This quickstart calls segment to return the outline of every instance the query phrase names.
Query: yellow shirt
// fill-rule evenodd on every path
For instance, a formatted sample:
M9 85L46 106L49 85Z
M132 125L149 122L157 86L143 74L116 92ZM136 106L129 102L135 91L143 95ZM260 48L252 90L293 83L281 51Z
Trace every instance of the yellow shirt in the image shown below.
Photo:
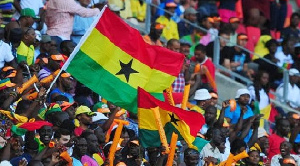
M160 16L156 21L157 22L164 25L165 26L164 28L161 36L165 38L167 41L171 39L179 39L178 29L177 27L177 23L171 19L170 20L168 19L164 16Z
M145 2L141 5L139 1L140 0L131 0L131 7L132 13L132 17L136 18L140 21L144 21L145 20L146 12L146 2Z
M270 53L269 52L269 51L267 47L265 46L266 42L272 39L272 37L268 35L264 35L260 37L259 40L256 45L254 49L254 53L255 53L261 56L262 57ZM255 55L252 58L252 60L259 59L259 57Z
M114 4L120 8L121 9L123 9L124 8L124 4L125 2L125 9L120 11L120 16L125 19L128 18L132 17L131 2L130 0L124 0L124 3L123 2L122 0L108 0L108 4Z
M29 46L31 47L26 46L22 40L18 48L17 49L17 61L19 64L22 60L23 61L27 62L28 65L32 65L34 62L34 46L32 45Z

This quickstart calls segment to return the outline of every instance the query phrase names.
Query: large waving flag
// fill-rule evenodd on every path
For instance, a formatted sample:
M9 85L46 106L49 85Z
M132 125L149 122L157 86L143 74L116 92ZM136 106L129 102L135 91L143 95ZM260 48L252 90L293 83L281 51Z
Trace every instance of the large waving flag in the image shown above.
M151 46L145 43L139 32L128 25L120 18L107 8L105 7L102 11L98 22L96 22L83 38L72 54L69 59L63 67L63 69L70 73L79 81L106 99L116 105L136 113L137 109L137 86L141 87L158 98L163 99L162 91L170 86L180 72L184 58L183 54L176 53L160 46Z
M160 116L162 124L164 128L168 142L170 142L171 137L173 132L175 132L179 135L179 139L184 139L188 145L190 147L201 151L204 146L209 142L197 136L197 134L205 123L205 120L202 114L196 112L184 110L170 105L164 102L158 100L152 96L147 92L139 87L138 92L138 114L139 134L139 138L141 142L143 147L160 147L161 143L158 128L155 122L155 118L153 112L151 108L159 107Z

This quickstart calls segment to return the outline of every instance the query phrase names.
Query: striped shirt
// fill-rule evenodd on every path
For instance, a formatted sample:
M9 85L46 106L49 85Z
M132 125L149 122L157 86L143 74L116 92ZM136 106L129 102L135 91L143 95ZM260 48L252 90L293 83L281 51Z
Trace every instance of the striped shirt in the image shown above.
M48 35L53 36L57 36L61 37L66 40L70 40L70 36L72 32L73 25L74 19L74 15L77 14L81 16L82 17L90 17L98 15L101 11L97 8L93 9L89 9L81 6L81 5L77 3L73 0L49 0L47 4L46 23L48 28L47 33Z

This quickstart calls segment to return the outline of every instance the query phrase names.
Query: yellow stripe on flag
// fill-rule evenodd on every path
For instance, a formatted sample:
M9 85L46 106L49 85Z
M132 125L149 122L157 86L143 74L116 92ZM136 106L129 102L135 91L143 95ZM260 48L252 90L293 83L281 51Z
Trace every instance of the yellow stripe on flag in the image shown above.
M139 86L150 92L161 92L161 89L166 89L165 85L170 85L174 81L175 77L168 74L155 69L152 69L148 66L142 63L116 46L105 36L100 33L97 29L93 29L90 36L86 39L85 43L81 46L80 50L87 55L106 70L124 82L127 83L125 76L123 74L119 75L114 75L117 73L121 70L120 62L127 64L133 59L131 68L135 70L140 73L134 73L130 74L130 76L128 84L136 89ZM156 79L158 78L166 78L164 79ZM134 42L133 40L129 42ZM95 43L100 43L96 45Z

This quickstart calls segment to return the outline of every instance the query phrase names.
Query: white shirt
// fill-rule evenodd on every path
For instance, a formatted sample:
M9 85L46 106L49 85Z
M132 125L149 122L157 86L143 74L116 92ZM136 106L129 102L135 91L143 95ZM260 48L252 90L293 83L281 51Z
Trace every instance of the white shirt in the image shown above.
M291 55L290 54L286 55L282 52L284 51L280 51L275 53L275 57L280 61L277 62L277 66L282 67L283 67L283 66L285 63L292 64L294 63L294 61Z
M282 157L281 154L276 154L278 155L273 156L271 160L271 166L280 166L279 159L283 158ZM292 154L289 155L294 158L296 162L297 166L300 166L300 160L299 156Z
M11 47L6 43L1 40L0 41L0 69L4 67L6 61L7 62L11 62L14 58L14 57L11 51Z
M287 100L291 102L290 105L294 108L296 108L300 106L300 90L298 86L296 85L292 86L289 82L288 87L288 93ZM278 88L276 90L277 97L276 99L282 102L284 102L283 95L283 84L284 83L280 84Z
M219 160L220 161L222 161L222 157L220 152L218 148L217 147L213 148L210 143L207 143L203 148L200 153L200 157L199 164L196 166L203 166L205 163L204 159L207 157L213 157Z
M261 89L259 92L260 97L259 108L261 110L263 109L270 104L269 100L269 96L268 95L265 91L264 89ZM253 86L249 86L248 89L250 93L250 101L253 100L255 101L256 100L256 96L254 86L252 85Z

